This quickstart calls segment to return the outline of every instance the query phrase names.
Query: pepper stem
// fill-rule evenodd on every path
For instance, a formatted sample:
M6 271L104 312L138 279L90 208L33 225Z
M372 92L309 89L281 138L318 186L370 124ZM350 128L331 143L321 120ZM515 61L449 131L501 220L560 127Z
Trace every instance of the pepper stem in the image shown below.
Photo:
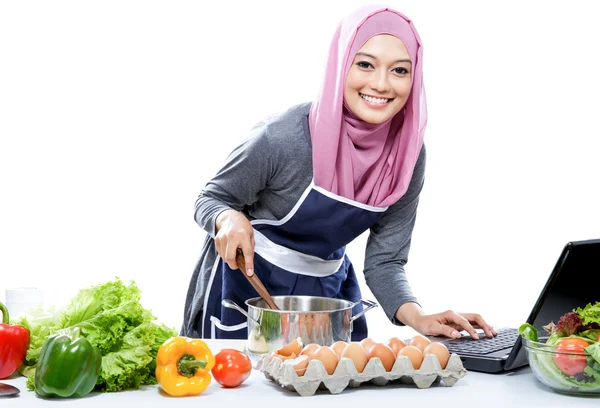
M185 354L178 360L178 371L182 376L190 377L194 376L198 369L199 368L205 369L207 362L203 360L196 360L194 356L190 354Z
M2 313L2 323L7 324L9 323L9 315L8 310L4 304L0 302L0 310Z

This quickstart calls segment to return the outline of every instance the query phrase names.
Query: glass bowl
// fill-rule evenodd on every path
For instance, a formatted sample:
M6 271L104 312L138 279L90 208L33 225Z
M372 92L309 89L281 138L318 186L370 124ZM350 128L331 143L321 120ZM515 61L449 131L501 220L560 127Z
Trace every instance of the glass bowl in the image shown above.
M570 372L577 372L588 366L595 366L597 371L600 367L600 363L596 362L590 354L584 352L583 354L571 352L556 352L556 345L549 345L545 344L547 338L540 338L538 342L535 342L522 337L523 347L525 348L529 364L534 374L539 381L557 392L572 394L600 394L600 378L594 379L584 373L576 375L569 375L562 372L557 365L557 360L561 367L574 370Z

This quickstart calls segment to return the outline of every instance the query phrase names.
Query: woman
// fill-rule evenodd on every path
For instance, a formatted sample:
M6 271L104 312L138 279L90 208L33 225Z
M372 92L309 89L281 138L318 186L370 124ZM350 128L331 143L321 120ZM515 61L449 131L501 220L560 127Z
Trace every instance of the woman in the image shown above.
M423 137L426 121L426 108L422 77L422 45L413 24L402 14L387 8L368 6L356 11L340 23L332 41L324 81L317 101L294 106L286 112L257 125L247 140L232 152L225 165L206 186L197 200L195 220L208 234L188 291L182 334L195 337L247 338L246 319L240 312L221 307L221 299L229 298L240 305L257 294L238 269L235 252L240 248L245 255L246 274L256 273L272 295L307 295L331 297L354 301L361 299L360 289L352 264L345 253L345 245L370 228L364 268L366 282L392 323L410 326L422 334L460 337L458 330L464 329L477 339L474 328L481 327L489 338L497 333L477 314L458 314L451 311L430 315L424 313L411 292L404 270L425 170L425 152ZM353 323L352 341L367 337L366 320L363 316Z

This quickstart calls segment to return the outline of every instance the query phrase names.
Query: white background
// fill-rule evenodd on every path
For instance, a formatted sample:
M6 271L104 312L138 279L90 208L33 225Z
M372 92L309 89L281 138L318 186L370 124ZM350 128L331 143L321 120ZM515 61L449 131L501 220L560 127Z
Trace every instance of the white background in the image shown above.
M220 167L229 151L247 135L251 126L266 115L314 98L319 88L331 36L342 15L367 1L197 1L105 1L2 2L0 9L0 300L8 287L35 286L45 291L45 306L64 304L82 288L115 278L134 281L142 288L143 302L162 322L180 328L186 291L205 234L193 221L194 200L206 182ZM525 319L566 241L600 238L598 95L600 91L600 68L597 55L600 26L591 2L511 1L414 1L388 2L413 19L424 43L424 79L428 97L429 119L426 135L428 166L407 271L414 292L427 311L476 311L496 325L520 324ZM367 314L373 337L383 340L398 332L379 308ZM366 236L361 236L347 248L361 276ZM364 298L374 299L362 280Z

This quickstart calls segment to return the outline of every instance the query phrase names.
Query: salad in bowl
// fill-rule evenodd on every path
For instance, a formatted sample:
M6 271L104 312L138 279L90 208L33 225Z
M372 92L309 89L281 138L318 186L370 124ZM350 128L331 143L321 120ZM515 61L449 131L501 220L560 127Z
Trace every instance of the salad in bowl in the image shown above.
M562 316L557 323L551 322L543 328L546 335L540 337L537 329L530 324L526 323L520 326L519 330L528 358L529 364L538 380L556 391L569 393L584 394L600 394L600 301L569 312Z

